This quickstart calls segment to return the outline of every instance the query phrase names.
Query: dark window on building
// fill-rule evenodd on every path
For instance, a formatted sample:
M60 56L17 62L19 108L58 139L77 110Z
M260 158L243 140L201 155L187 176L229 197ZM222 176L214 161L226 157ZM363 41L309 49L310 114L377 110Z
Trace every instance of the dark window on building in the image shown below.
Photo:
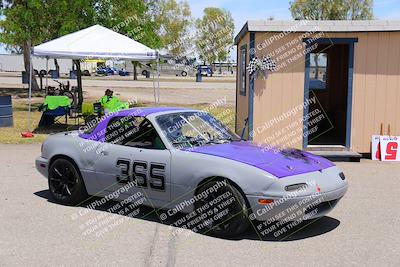
M246 80L247 72L246 68L247 58L247 47L248 46L244 45L240 48L240 65L239 84L239 94L245 96L246 94Z
M327 87L327 77L328 57L327 53L310 53L310 74L309 89L314 90L325 90Z

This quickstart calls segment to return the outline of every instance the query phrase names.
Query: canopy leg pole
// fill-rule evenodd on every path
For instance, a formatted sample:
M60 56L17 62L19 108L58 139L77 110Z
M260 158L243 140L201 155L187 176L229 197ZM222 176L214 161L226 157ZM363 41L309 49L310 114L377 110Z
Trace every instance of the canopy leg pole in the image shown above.
M46 84L45 88L45 92L47 96L48 84L48 67L49 57L46 57L46 75L45 86Z
M157 100L156 91L155 78L154 71L152 71L153 88L154 94L154 100L156 106L157 104Z
M30 51L29 57L30 61L29 66L29 84L28 101L28 131L32 130L31 129L31 105L32 87L32 74L33 69L32 56L32 52Z
M157 102L159 105L160 101L160 71L159 69L160 65L160 61L159 54L157 51Z
M80 63L80 60L73 60L74 63L76 67L77 75L77 79L78 95L78 99L77 99L74 104L73 102L74 108L80 109L82 105L83 101L83 96L82 79Z

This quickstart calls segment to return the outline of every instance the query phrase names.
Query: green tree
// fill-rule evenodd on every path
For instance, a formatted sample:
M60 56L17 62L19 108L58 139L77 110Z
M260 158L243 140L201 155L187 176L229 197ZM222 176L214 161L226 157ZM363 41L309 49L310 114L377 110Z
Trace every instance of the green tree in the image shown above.
M296 0L290 3L290 10L293 18L297 20L367 20L373 18L373 12L372 8L373 2L372 0L327 0L323 1L315 0ZM318 59L320 54L316 52L313 56L314 63L316 68L315 79L318 79L319 67Z
M297 0L290 2L290 10L293 18L297 20L305 19L306 20L367 20L373 18L373 9L372 11L373 1L371 0L327 0L323 1L317 0Z
M65 35L88 27L94 24L95 12L94 6L95 2L94 1L78 0L49 0L43 2L44 7L43 18L46 22L46 26L43 30L45 34L45 41L52 40ZM54 62L57 71L59 74L59 66L56 58ZM63 15L68 13L68 16Z
M0 29L2 33L0 37L0 42L5 43L7 48L11 51L18 51L22 50L24 57L24 63L25 69L32 77L32 89L37 90L38 86L34 75L29 73L30 58L31 48L43 42L51 40L66 34L89 26L93 23L94 15L94 1L76 0L2 0L1 14L6 18L0 22Z
M196 21L196 37L195 42L200 58L205 63L211 64L212 63L218 61L220 62L226 60L233 45L234 26L234 22L230 12L219 8L209 7L204 9L204 16Z
M152 2L140 0L127 0L123 1L117 0L101 0L96 3L95 10L96 8L96 21L104 26L122 34L126 35L139 42L154 49L162 48L162 41L158 34L158 30L154 18L151 13L151 6L154 5ZM137 80L137 68L141 63L134 61L132 62L134 69L134 80Z
M2 33L0 36L0 42L5 44L10 47L17 46L21 47L24 55L24 66L26 71L32 78L32 90L38 90L38 85L33 72L30 74L30 61L31 47L41 42L45 38L42 28L45 23L41 17L43 10L42 0L18 0L12 1L4 0L1 11L2 15L6 17L0 21L0 29Z
M162 45L173 57L183 57L187 51L190 44L190 28L192 24L191 13L190 6L186 0L178 2L175 0L159 0L154 2L156 11L155 14L155 24L158 29L158 33L161 39Z
M348 0L347 2L349 6L349 16L348 18L352 20L365 20L372 19L374 18L373 11L373 0Z

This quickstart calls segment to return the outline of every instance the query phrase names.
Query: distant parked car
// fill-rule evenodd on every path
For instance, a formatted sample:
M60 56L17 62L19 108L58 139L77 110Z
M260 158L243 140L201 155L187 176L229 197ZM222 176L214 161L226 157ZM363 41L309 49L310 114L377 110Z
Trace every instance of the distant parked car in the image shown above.
M118 71L119 76L129 76L129 72L123 69L122 69Z
M119 73L119 69L112 67L113 68L109 68L113 71L113 75L118 75Z
M115 73L115 72L112 68L108 67L99 67L96 72L97 74L104 75L114 75Z
M199 66L200 70L202 76L212 77L213 73L212 69L208 66Z

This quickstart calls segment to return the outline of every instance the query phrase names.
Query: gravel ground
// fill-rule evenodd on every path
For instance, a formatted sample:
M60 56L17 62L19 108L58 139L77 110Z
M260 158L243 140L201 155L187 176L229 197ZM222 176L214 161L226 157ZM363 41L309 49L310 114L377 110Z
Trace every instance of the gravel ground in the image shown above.
M350 185L349 191L329 217L325 217L295 232L283 241L273 239L260 241L256 235L250 231L244 236L235 240L220 239L193 233L187 230L169 227L159 223L156 216L148 216L144 219L126 217L109 213L104 211L62 206L48 200L47 182L34 168L34 158L40 154L40 145L0 145L0 266L22 265L45 266L72 265L78 266L89 265L160 266L189 266L193 265L218 266L244 265L249 266L373 266L400 266L400 248L398 244L400 237L400 202L399 198L400 178L400 163L383 163L364 160L360 163L337 163L347 175ZM118 222L113 229L99 237L84 233L81 227L86 222L75 219L78 212L85 212L85 218L94 218L98 216L108 216Z
M225 99L228 105L235 105L235 82L231 79L225 79L221 77L215 77L215 82L208 77L208 82L196 83L193 77L189 78L173 78L169 80L160 80L160 102L164 104L194 104L211 103L221 99ZM83 86L85 101L92 100L96 100L103 96L106 89L111 88L121 99L137 101L143 103L154 102L154 95L153 82L142 80L137 81L127 80L116 80L109 77L111 79L87 79L83 80ZM0 76L0 88L21 88L21 77L4 77ZM49 78L49 85L58 86L58 85ZM70 80L72 86L76 85L76 80ZM59 81L66 83L66 78Z

